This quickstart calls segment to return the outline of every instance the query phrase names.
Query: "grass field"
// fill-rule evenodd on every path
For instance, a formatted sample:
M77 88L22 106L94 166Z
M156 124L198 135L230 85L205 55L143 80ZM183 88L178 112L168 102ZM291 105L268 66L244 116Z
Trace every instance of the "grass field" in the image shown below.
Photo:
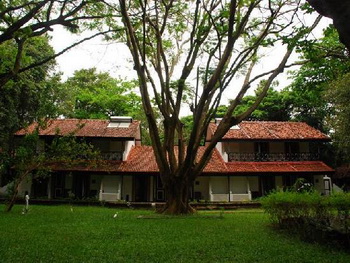
M4 206L0 204L0 262L146 262L284 262L350 262L350 254L343 251L333 250L325 246L303 242L294 237L290 237L271 228L266 214L259 210L240 210L224 213L223 218L219 217L220 212L201 212L193 216L168 218L160 217L155 217L152 211L142 210L112 209L100 207L74 207L72 212L70 206L31 206L29 213L25 215L21 214L22 206L16 205L11 213L3 212ZM140 214L145 218L139 219Z

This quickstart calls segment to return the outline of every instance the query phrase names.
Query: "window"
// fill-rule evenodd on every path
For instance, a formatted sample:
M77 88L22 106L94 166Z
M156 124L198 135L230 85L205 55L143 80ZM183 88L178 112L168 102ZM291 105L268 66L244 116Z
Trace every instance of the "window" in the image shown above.
M256 142L255 145L255 160L260 161L267 161L269 157L268 155L269 153L269 143L267 142Z
M294 160L296 161L300 159L300 154L299 156L300 151L299 144L298 142L285 142L285 148L286 160L292 161Z

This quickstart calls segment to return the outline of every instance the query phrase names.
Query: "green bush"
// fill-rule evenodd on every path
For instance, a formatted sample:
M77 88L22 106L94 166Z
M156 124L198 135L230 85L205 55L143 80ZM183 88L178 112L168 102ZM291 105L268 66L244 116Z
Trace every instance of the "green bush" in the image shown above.
M282 227L286 226L287 227L291 224L300 224L313 218L318 217L323 219L327 217L329 213L328 213L327 209L328 205L326 200L316 191L300 192L291 191L279 192L271 192L268 196L262 198L261 202L264 209L271 217L272 221L278 224Z
M315 191L308 191L298 192L292 190L283 192L272 192L261 200L263 209L270 215L271 221L281 228L299 232L303 237L317 241L333 239L340 242L346 246L350 246L350 193L338 193L328 196L323 196L319 193Z

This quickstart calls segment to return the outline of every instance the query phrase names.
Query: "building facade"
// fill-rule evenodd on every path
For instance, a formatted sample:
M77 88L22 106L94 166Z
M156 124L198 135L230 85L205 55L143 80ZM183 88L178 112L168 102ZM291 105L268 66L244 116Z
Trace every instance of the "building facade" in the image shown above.
M335 171L321 161L322 145L330 141L329 137L304 123L292 122L243 122L231 128L217 145L210 160L202 173L196 180L191 190L191 199L213 202L249 201L264 195L273 189L284 188L292 186L298 178L303 178L312 184L319 191L325 193L330 190L329 178ZM51 142L54 137L74 133L74 135L90 143L101 152L100 158L104 161L93 165L74 165L56 164L51 166L52 174L48 178L33 177L22 183L20 192L29 191L32 198L47 198L51 199L70 198L95 198L102 201L115 202L122 200L136 202L161 202L166 200L166 193L161 182L152 147L141 145L141 136L140 123L129 117L113 117L109 120L82 120L74 119L50 120L47 127L39 130L40 144L43 149L45 145ZM217 121L210 124L206 136L206 143L209 142L218 124ZM37 124L33 124L27 129L18 131L15 136L20 137L34 130ZM206 146L202 146L199 150L199 156Z

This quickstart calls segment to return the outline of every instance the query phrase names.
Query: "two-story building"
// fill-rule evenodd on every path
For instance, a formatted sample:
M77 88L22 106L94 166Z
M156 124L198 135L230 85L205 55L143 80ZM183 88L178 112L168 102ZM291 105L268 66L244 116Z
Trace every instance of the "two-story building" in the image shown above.
M330 141L329 137L305 123L299 122L250 121L244 121L239 124L231 128L217 145L216 148L224 160L227 170L226 175L213 178L210 179L209 197L211 201L227 201L250 200L263 195L274 189L290 187L295 183L297 178L304 178L314 185L317 190L325 193L330 190L330 185L327 177L335 171L320 160L322 145ZM210 124L206 137L206 142L210 141L212 135L215 131L219 120Z
M304 123L294 122L251 122L247 121L231 128L217 145L210 160L202 173L195 182L192 188L192 198L198 200L215 201L248 201L265 194L273 189L287 187L293 185L297 178L305 178L321 192L329 191L327 184L328 177L335 171L320 160L320 153L322 144L329 142L331 138ZM109 120L89 120L67 119L49 121L46 127L38 130L42 148L53 140L54 136L72 134L94 145L101 153L101 158L104 162L97 165L70 165L58 164L51 166L52 174L49 178L33 178L22 184L21 191L29 190L32 197L62 198L73 197L77 198L92 197L107 201L115 201L122 200L138 202L158 202L165 201L166 195L159 176L159 172L151 146L141 146L141 140L140 123L129 117L113 117ZM217 122L209 124L205 142L209 142L217 126ZM17 138L35 130L36 123L16 133ZM199 156L203 152L205 145L199 149Z
M100 153L99 157L104 161L90 164L87 159L85 163L78 165L66 164L62 163L50 164L50 168L52 172L50 177L34 177L24 182L22 188L28 190L33 198L39 198L47 197L51 199L72 197L77 198L98 197L102 200L118 200L122 199L121 195L120 184L119 168L123 161L126 161L132 148L137 145L141 145L141 137L140 122L134 120L130 117L111 117L111 120L79 119L61 119L49 120L45 127L39 127L39 141L38 150L45 150L45 146L51 143L56 136L64 136L72 134L78 138L82 139L87 143L92 144ZM33 123L27 128L19 131L14 135L19 138L34 131L38 127L37 123Z

